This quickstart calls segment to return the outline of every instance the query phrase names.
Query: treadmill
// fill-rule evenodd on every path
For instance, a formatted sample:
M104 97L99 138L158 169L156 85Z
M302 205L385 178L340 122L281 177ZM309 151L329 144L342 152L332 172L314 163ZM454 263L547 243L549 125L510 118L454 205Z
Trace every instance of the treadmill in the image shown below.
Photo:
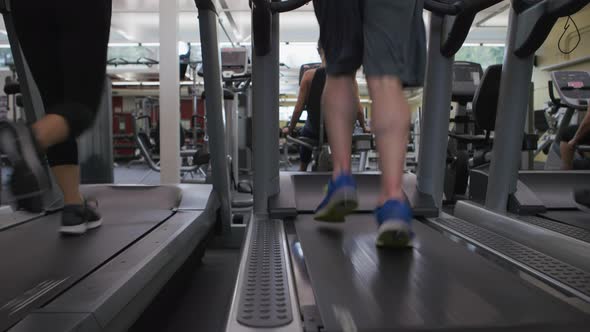
M499 94L494 145L489 168L471 171L470 195L475 199L471 201L458 201L453 212L456 217L482 227L528 246L540 252L563 261L581 271L590 272L590 238L589 215L577 209L573 199L573 192L579 185L590 183L590 171L525 171L519 170L521 144L515 142L522 142L529 94L529 83L531 79L535 52L543 43L558 18L573 14L588 4L589 0L577 1L544 0L540 1L512 1L509 35L507 41L507 50L503 68ZM589 91L584 89L586 77L571 76L559 72L552 75L557 87L565 87L561 92L578 109L581 105L572 96L582 96ZM590 297L589 281L579 283L574 278L564 282L585 298ZM554 273L549 266L542 266L549 274Z
M83 236L75 237L63 236L58 233L61 219L58 200L52 191L47 194L44 211L31 214L20 212L0 215L0 331L124 331L129 328L172 276L189 258L198 260L203 255L207 241L212 234L230 235L230 225L222 223L231 217L230 211L224 209L225 189L215 182L211 185L122 186L112 185L84 185L81 189L86 198L98 200L103 220L102 227L89 231ZM16 36L10 10L10 0L0 1L0 10L3 15L20 82L27 120L31 122L43 115L38 94L29 73ZM215 130L215 123L222 121L222 113L209 117L210 136L223 144L223 131ZM215 164L226 170L225 158L218 159L220 154L211 154ZM211 100L212 109L221 110L220 98L217 105ZM218 168L212 167L217 178L223 178ZM221 75L217 85L221 91ZM102 135L110 137L110 133L104 131ZM216 85L208 79L207 84Z
M546 209L535 216L521 216L522 220L557 231L585 242L590 243L590 215L586 212L582 211L577 208L573 198L573 191L579 187L585 185L590 186L590 171L580 170L570 171L538 172L519 172L519 178L537 197ZM582 71L553 71L551 75L553 83L560 97L561 102L571 109L583 112L587 111L590 100L590 73Z
M589 232L573 223L576 217L588 220L573 204L572 192L576 185L589 182L588 171L563 172L559 171L518 171L518 163L520 159L529 92L529 84L532 73L534 53L545 40L547 35L559 17L573 14L590 2L586 0L582 1L545 0L541 1L513 1L511 5L509 33L507 40L507 50L502 73L490 170L483 169L473 170L470 175L470 196L475 199L468 201L458 201L453 212L456 219L432 219L432 225L460 237L471 237L471 242L486 246L497 253L540 271L543 279L550 280L561 289L588 301L590 297L590 259ZM498 241L473 233L479 227L501 236L504 240ZM511 245L507 247L505 239L528 247L536 252L524 254ZM431 124L438 130L447 130L443 123ZM422 142L436 142L428 139L429 130L422 130L425 135ZM554 258L565 264L556 269ZM538 258L538 253L553 259ZM425 111L424 123L429 116ZM575 218L561 219L565 215ZM423 180L419 173L418 180Z
M578 187L590 182L590 170L549 170L539 171L519 170L518 175L518 180L515 193L509 196L507 211L513 214L518 220L557 232L590 244L590 216L577 208L573 198L573 192ZM569 107L572 113L576 110L587 111L587 102L590 98L590 73L578 71L556 71L551 73L553 83L563 101L564 106ZM490 167L481 167L471 172L470 193L470 199L479 203L485 202L488 179L490 171ZM570 114L565 121L564 127L569 124ZM497 94L493 97L497 98Z
M377 226L371 213L377 196L378 176L365 174L357 176L360 205L356 214L349 216L346 223L338 224L319 223L313 220L313 212L323 195L322 188L330 174L279 173L277 164L267 152L274 150L277 121L272 118L277 106L279 25L280 13L303 6L307 0L295 0L276 2L253 0L252 13L253 30L254 174L254 213L247 231L232 303L226 326L227 331L470 331L586 331L590 323L590 316L565 301L576 302L553 284L543 278L540 272L474 241L469 237L459 237L434 225L436 220L459 220L443 214L434 219L419 217L414 222L416 241L414 248L403 251L378 250L374 243ZM477 12L500 1L441 1L425 0L425 8L431 11L428 77L432 77L443 70L435 60L440 53L443 31L462 31L465 37ZM474 226L473 236L484 236L524 253L538 254L528 247L506 239L481 227ZM425 97L436 92L428 90L433 80L428 80ZM447 77L451 79L452 55ZM540 260L554 258L536 256Z

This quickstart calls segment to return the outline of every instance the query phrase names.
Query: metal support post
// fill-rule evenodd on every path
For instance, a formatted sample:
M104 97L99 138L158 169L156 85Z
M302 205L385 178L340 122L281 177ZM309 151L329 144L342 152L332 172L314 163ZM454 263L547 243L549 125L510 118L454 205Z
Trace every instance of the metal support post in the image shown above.
M452 69L454 57L447 58L440 53L442 35L445 24L445 19L439 15L431 14L429 48L425 84L423 98L423 106L420 132L419 157L417 172L417 187L420 192L430 195L439 209L442 203L448 135L448 128L450 112L452 81Z
M520 161L520 157L529 98L522 96L528 96L532 74L534 53L524 58L520 58L514 54L518 31L518 16L512 7L510 13L507 48L503 67L495 129L494 143L485 206L489 209L501 212L506 212L509 195L515 192Z
M231 208L229 174L226 146L224 136L225 138L222 82L220 56L218 44L217 23L217 15L214 10L214 6L203 6L199 8L199 20L204 76L204 83L207 96L205 100L206 105L207 131L209 138L209 149L211 156L211 160L212 182L214 190L219 196L221 207L221 220L224 232L229 232L231 228Z

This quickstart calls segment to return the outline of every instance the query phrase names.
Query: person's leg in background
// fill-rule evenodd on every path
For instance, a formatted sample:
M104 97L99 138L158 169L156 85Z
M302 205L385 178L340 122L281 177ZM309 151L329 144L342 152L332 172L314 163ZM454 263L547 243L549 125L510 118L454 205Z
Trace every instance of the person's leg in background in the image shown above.
M568 127L562 135L560 139L560 155L562 163L562 170L573 170L573 163L575 155L575 146L569 144L571 140L575 137L578 127L577 125L573 125Z
M353 129L353 124L356 117L356 113L358 105L354 84L354 78L355 74L349 74L345 75L327 75L323 98L323 109L325 116L328 141L335 143L330 145L333 162L333 180L343 174L351 174L351 149Z
M300 146L300 166L299 171L306 172L310 163L312 162L313 156L313 151L306 147ZM302 128L300 132L299 137L303 137L308 138L314 140L318 140L318 134L313 132L307 125Z
M402 183L410 122L410 109L403 91L403 85L420 86L424 78L426 55L425 30L422 18L423 6L422 1L408 0L372 0L365 3L364 12L364 68L372 101L372 130L376 137L380 168L382 172L381 181L381 192L377 208L375 212L378 225L377 246L396 248L409 246L413 237L412 224L412 212L403 192Z
M47 151L49 162L57 182L64 194L64 219L73 219L61 231L76 233L83 233L87 226L95 227L100 225L100 218L95 212L83 205L84 201L79 191L80 177L76 138L92 124L99 103L106 71L106 53L110 28L111 0L95 1L87 4L72 0L58 1L48 4L38 0L27 0L19 3L13 10L22 49L41 94L47 115L32 126L39 147L43 151ZM40 17L45 17L46 29L38 29ZM80 51L79 46L82 41L87 41L84 48L84 56L77 56ZM78 220L90 221L87 225ZM80 13L92 13L89 16Z
M560 139L560 155L562 163L562 170L572 170L574 165L574 161L576 150L576 144L585 145L590 145L590 137L585 137L579 141L573 143L577 134L579 129L579 125L572 125L567 128ZM582 211L590 213L590 189L589 184L580 184L582 187L575 189L573 195L574 202L578 208Z
M322 111L324 112L327 135L331 150L333 165L333 174L328 186L327 194L316 210L315 219L321 221L342 222L347 215L357 208L356 184L351 174L351 147L353 127L358 105L354 80L357 70L362 65L363 42L361 1L357 0L320 0L313 3L320 26L320 39L324 49L327 63L326 70L327 76L322 99Z
M312 157L312 150L311 150L306 147L300 146L299 150L300 158L300 162L299 171L304 172L306 172L310 163L311 163Z

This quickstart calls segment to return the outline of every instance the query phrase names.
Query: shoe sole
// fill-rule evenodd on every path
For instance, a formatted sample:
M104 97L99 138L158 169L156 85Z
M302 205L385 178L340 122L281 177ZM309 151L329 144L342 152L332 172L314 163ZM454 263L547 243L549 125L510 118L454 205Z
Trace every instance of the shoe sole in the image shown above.
M88 227L86 223L70 226L62 226L59 231L61 234L68 235L81 235L85 233L88 229Z
M580 203L576 200L576 192L573 192L572 195L572 199L577 208L582 211L588 213L590 213L590 206L584 205Z
M102 218L100 219L95 221L89 222L86 223L87 227L87 229L94 229L100 227L102 224Z
M42 192L50 188L51 184L50 182L45 168L42 164L40 158L35 149L36 144L32 139L32 133L28 132L27 128L23 126L17 126L16 128L20 141L19 148L21 152L23 159L30 170L35 176L41 191Z
M42 194L51 186L45 169L41 163L40 158L35 150L35 142L32 141L30 132L28 132L26 127L22 126L7 127L8 130L12 130L16 138L14 147L7 149L6 153L11 161L15 163L13 166L33 175L35 179L34 190L25 190L14 183L14 178L11 187L14 198L17 200L19 207L32 212L41 212L43 208Z
M411 229L405 222L401 221L389 221L391 222L386 222L379 227L379 229L376 241L376 246L379 248L386 248L399 249L412 247L412 240Z
M63 234L68 235L81 235L85 233L89 230L91 230L100 227L102 224L102 219L99 219L99 220L71 226L62 226L59 231Z
M345 217L349 215L355 211L358 206L358 202L356 197L356 193L345 190L344 191L335 193L332 199L326 206L326 207L318 211L314 216L314 220L318 221L329 222L336 222L340 223L345 221Z
M584 212L589 213L590 213L590 207L587 206L574 201L576 206L577 206L578 209Z

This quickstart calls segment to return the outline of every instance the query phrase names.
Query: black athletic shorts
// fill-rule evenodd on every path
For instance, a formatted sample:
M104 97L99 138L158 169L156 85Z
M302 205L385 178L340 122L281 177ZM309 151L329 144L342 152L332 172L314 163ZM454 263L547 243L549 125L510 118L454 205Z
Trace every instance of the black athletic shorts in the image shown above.
M398 78L407 86L422 86L425 72L426 54L426 40L425 29L422 17L423 9L423 0L314 0L314 8L320 27L320 40L326 55L328 75L339 75L355 73L363 65L366 76L393 76Z

